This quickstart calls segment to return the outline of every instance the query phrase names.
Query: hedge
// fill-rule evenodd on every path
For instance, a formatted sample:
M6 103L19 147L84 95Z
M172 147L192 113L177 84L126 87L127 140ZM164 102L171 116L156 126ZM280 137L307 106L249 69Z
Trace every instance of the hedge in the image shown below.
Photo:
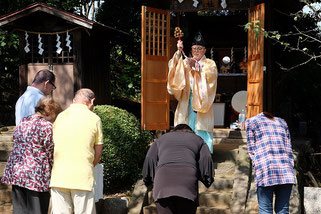
M152 136L150 132L141 130L139 121L137 119L134 115L122 109L113 106L105 105L99 105L94 107L94 112L101 118L103 127L104 141L103 155L100 162L104 165L104 193L107 194L115 193L130 189L140 176L143 163L148 147L149 142L152 140Z

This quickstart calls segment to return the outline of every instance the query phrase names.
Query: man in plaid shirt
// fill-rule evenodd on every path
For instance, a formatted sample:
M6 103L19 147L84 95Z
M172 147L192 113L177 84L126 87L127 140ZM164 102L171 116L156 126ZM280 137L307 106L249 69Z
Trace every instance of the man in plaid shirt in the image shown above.
M255 181L257 188L257 194L260 214L273 214L273 193L275 193L275 212L278 214L289 214L289 200L293 184L296 184L296 180L294 170L294 162L290 136L289 130L287 124L283 119L276 117L269 113L264 112L248 119L245 123L246 127L248 151L249 155L252 160L253 168L255 172Z

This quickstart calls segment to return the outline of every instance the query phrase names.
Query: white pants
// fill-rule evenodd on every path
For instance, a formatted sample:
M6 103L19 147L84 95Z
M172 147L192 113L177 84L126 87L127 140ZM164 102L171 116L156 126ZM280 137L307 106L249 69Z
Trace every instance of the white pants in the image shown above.
M73 214L71 213L78 214L96 214L94 195L94 191L85 191L68 189L58 188L52 188L51 190L52 210L54 214Z

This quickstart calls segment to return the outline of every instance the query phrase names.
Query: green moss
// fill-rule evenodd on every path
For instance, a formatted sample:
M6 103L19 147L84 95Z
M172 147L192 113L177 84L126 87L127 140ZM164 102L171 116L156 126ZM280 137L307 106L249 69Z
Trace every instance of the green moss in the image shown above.
M136 117L126 111L112 106L103 105L94 107L94 112L101 118L103 126L104 142L103 154L100 162L104 165L104 193L115 193L121 191L130 189L131 187L141 175L141 169L148 147L148 143L151 141L152 137L151 133L140 129L140 124Z

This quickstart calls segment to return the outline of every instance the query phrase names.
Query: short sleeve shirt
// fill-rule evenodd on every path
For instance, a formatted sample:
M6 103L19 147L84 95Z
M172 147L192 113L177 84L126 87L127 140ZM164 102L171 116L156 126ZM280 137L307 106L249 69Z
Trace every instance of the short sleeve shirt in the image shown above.
M54 149L54 162L50 186L58 188L74 189L88 191L92 190L94 182L94 168L93 164L95 153L94 146L103 144L102 124L100 119L96 114L89 110L87 106L82 104L72 104L66 110L59 114L54 124L53 131L53 137L55 146Z

